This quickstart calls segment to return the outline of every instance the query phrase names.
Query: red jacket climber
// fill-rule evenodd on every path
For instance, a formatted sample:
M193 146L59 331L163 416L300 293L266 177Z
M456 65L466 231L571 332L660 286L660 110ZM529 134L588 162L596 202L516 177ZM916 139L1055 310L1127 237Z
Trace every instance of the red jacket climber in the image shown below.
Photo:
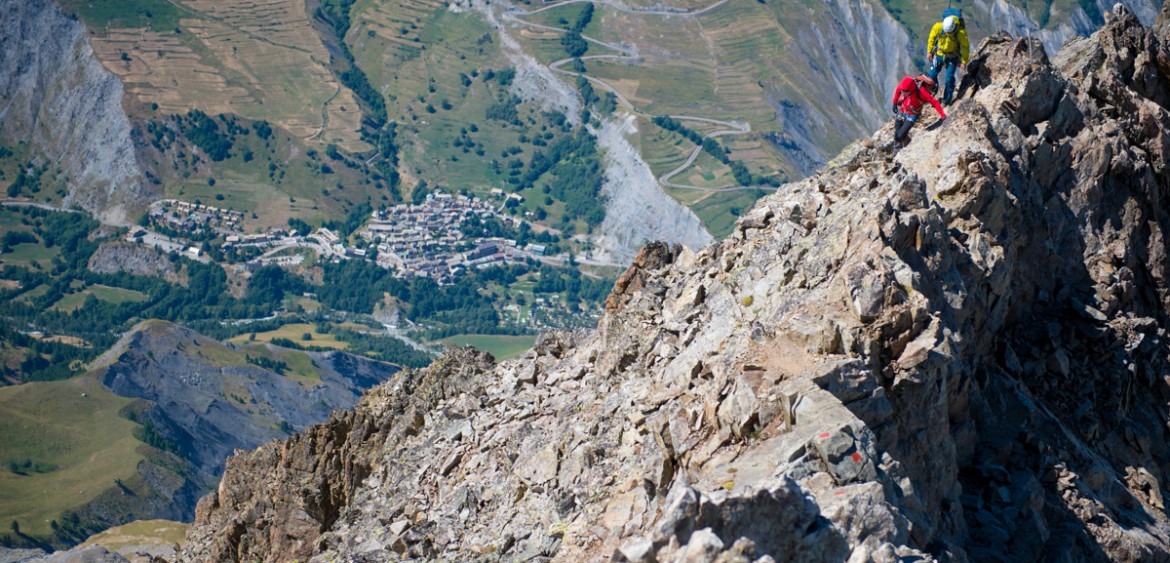
M915 77L906 76L899 84L894 94L892 105L897 121L895 132L895 140L902 140L920 116L925 103L930 103L938 113L941 119L945 119L946 115L940 103L932 94L937 87L934 80L924 75L919 75Z

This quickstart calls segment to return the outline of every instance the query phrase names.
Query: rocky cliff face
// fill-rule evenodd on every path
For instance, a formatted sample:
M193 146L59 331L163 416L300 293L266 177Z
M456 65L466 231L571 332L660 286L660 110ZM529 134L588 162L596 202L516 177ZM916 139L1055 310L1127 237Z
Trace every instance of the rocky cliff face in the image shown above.
M1150 0L1128 0L1121 2L1098 0L1089 4L1092 14L1086 11L1086 3L1080 3L1067 12L1063 12L1049 3L1049 25L1043 26L1032 20L1022 8L1006 0L975 0L978 10L985 13L991 29L1004 30L1016 36L1026 36L1039 38L1049 52L1055 52L1067 41L1075 37L1088 35L1097 29L1104 13L1113 11L1116 4L1120 4L1135 15L1144 25L1151 25L1155 20L1158 10L1157 4Z
M1170 270L1165 234L1170 227L1170 35L1165 10L1153 30L1126 14L1051 60L1040 41L996 35L979 46L948 121L915 129L910 144L891 153L888 125L819 174L761 201L727 240L695 252L658 244L647 246L618 282L597 331L545 336L526 357L502 364L466 349L368 393L358 407L296 436L232 458L217 491L202 500L182 556L187 560L295 559L369 561L408 557L445 560L712 560L893 561L905 558L965 560L1158 560L1170 550L1170 524L1164 506L1168 473Z
M2 0L0 6L5 19L0 36L0 143L28 142L45 159L54 163L65 176L69 191L64 204L80 206L107 222L120 223L130 209L149 203L149 195L135 154L130 122L122 108L122 83L103 68L94 56L84 25L68 18L52 0Z
M635 130L633 120L610 117L596 133L599 145L605 149L606 179L601 193L606 197L606 216L593 240L598 248L593 258L621 264L629 264L643 245L654 240L666 240L696 249L714 240L692 210L682 205L665 192L647 165L626 137Z

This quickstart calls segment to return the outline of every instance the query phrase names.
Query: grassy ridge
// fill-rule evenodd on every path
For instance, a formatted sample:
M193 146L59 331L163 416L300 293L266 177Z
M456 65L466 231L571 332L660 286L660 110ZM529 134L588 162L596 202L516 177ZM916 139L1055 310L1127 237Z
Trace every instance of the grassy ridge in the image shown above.
M144 458L137 450L141 443L133 435L136 424L119 415L119 411L134 400L116 396L100 385L93 377L85 376L64 381L27 383L17 386L0 388L0 420L0 463L28 460L56 467L48 472L21 475L0 468L0 522L18 521L23 533L42 536L51 534L50 521L59 518L62 512L83 505L114 485L114 478L127 480L135 476L138 462Z

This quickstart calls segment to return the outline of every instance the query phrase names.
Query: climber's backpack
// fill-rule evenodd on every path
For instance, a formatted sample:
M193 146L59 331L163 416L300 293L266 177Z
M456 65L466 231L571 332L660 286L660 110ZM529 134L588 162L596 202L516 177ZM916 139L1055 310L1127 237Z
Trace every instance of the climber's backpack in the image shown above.
M941 23L944 19L949 16L954 16L958 20L956 29L963 29L965 24L960 9L952 7L948 7L943 11L942 15L939 20Z

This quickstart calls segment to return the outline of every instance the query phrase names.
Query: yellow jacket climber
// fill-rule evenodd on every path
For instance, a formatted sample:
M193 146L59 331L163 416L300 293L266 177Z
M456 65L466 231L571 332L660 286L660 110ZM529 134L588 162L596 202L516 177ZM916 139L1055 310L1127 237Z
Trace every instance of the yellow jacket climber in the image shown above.
M927 46L927 52L931 60L936 54L948 58L959 57L962 65L967 65L969 57L969 41L964 27L956 25L954 30L948 34L944 29L944 22L938 22L933 26L929 35Z
M969 56L969 43L961 13L956 9L947 9L941 22L934 24L928 38L927 49L927 59L931 65L927 75L933 80L938 80L938 75L944 68L946 69L944 94L941 101L945 105L950 104L954 91L956 66L965 71Z

